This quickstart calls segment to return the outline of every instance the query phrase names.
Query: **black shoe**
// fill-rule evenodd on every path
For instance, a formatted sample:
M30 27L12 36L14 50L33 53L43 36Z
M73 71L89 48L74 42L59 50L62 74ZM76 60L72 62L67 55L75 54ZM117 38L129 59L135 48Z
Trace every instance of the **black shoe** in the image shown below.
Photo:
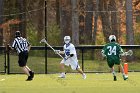
M34 72L33 71L29 71L31 78L34 78Z
M115 75L114 77L114 81L117 81L117 79Z
M32 80L31 76L28 76L27 80L25 81L31 81Z

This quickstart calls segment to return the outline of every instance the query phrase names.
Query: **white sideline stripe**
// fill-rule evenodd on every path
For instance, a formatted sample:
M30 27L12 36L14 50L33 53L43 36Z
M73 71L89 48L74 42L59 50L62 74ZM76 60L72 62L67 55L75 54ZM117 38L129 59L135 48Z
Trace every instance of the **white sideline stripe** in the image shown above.
M0 81L4 81L6 79L1 79Z

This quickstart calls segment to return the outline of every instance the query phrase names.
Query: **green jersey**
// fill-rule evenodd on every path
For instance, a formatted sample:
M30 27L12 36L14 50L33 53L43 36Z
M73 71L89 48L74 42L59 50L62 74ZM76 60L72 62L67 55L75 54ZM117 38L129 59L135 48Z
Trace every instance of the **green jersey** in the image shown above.
M119 44L115 42L111 42L111 43L106 44L102 50L102 53L107 57L107 61L110 68L111 67L115 64L118 64L119 66L120 62L120 54L123 53L123 50Z

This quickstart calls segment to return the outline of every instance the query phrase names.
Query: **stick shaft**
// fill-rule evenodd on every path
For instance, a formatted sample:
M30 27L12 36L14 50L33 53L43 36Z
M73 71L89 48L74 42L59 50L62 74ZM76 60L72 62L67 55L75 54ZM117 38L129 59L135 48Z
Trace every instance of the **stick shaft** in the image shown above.
M50 45L46 42L45 43L55 52L55 49Z
M45 43L55 52L55 49L49 44L48 44L46 40L45 39ZM58 55L62 58L63 58L62 55L61 55L57 52Z

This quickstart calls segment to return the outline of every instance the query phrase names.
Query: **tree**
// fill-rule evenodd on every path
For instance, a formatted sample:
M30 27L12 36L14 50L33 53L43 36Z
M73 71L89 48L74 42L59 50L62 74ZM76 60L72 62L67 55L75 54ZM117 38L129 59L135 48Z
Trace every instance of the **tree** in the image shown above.
M132 8L132 0L126 0L126 44L130 45L133 44L134 44L134 38L133 25L133 15L132 11L133 13Z
M44 10L42 9L39 11L37 11L37 34L38 40L39 42L43 35L44 25L43 27L44 23L44 20L43 22L44 18L43 14ZM38 8L40 8L40 6L44 6L44 0L38 0ZM46 7L46 6L45 5L45 7ZM47 15L46 14L46 16L47 16Z
M84 44L86 42L84 38L85 26L85 1L87 0L78 0L78 8L79 22L79 42L80 44Z
M19 25L19 31L21 31L23 37L26 37L26 0L17 0L17 4L19 9L19 18L21 21L21 23Z
M101 18L103 31L105 41L108 42L108 38L111 33L112 35L111 30L110 15L109 17L110 13L109 15L110 12L108 10L108 1L110 0L99 0L99 10L100 12L99 13Z
M92 29L93 15L93 0L86 0L86 10L85 23L85 39L87 44L91 44L92 40Z
M134 37L133 24L133 15L132 11L133 13L132 8L132 0L126 0L126 44L129 45L133 45L134 43ZM127 57L127 59L125 60L129 61L133 60L133 57Z
M80 44L79 43L79 23L78 12L76 11L77 9L77 0L71 0L72 6L72 42L76 45Z
M3 45L6 46L12 42L14 42L12 40L14 36L13 34L15 34L11 32L10 25L19 25L20 21L16 19L15 20L13 19L10 20L7 20L9 21L2 23L4 24L1 24L0 28L2 28L3 32Z
M71 26L71 17L72 19L71 14L71 0L60 0L60 27L62 32L61 33L62 39L63 41L63 37L67 35L71 36L72 35Z
M92 44L94 44L95 46L96 40L97 28L98 14L99 16L98 12L99 8L98 5L99 7L99 0L96 0L95 10L94 19L94 30L92 34Z
M110 0L109 3L109 9L111 12L111 23L112 35L113 33L116 37L118 42L118 29L119 25L118 27L119 24L117 23L118 21L117 13L116 0Z
M61 26L60 25L60 0L56 0L56 21L57 25Z
M3 14L4 2L3 0L0 0L0 16L1 14L0 19L0 24L4 23L3 22L3 15L2 17ZM4 45L3 44L3 32L1 28L0 29L0 46Z
M29 26L29 29L34 32L37 36L36 37L37 41L41 41L39 40L41 39L43 35L44 25L44 0L27 0L26 10L28 11L32 11L31 12L27 12L27 18L29 21L28 20L28 25L26 26Z

